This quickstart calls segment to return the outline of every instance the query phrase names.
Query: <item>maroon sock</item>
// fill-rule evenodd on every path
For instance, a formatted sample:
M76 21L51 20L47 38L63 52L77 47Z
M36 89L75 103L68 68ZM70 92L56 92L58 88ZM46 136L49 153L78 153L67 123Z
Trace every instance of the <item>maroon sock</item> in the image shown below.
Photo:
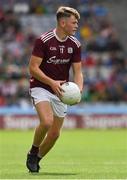
M33 154L37 155L39 151L39 147L37 147L33 145L32 146L29 152L32 154Z

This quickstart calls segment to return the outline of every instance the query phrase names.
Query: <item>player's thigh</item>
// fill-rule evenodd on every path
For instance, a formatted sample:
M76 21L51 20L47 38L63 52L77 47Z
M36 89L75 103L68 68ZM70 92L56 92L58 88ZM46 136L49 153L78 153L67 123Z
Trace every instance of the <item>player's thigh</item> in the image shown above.
M62 118L66 116L67 112L67 105L61 102L61 101L57 96L53 96L51 102L52 107L54 114L54 115L56 118L54 119L60 118L58 117Z
M40 120L42 124L44 122L45 123L46 122L53 123L53 113L52 108L49 101L42 101L38 103L35 105L35 107L37 112Z

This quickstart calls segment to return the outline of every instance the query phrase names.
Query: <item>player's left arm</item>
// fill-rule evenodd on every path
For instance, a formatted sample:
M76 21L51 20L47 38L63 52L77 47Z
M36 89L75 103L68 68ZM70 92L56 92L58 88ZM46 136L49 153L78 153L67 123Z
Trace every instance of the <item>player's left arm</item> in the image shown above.
M77 63L73 63L72 66L73 71L74 81L79 87L79 88L82 93L83 87L83 75L82 71L81 62L75 62Z

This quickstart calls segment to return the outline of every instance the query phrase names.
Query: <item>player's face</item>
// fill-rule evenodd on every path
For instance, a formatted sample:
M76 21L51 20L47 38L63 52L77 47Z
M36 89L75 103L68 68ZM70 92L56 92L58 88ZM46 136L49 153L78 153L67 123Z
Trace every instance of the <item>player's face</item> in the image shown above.
M65 18L64 24L63 25L63 29L66 35L74 35L77 30L78 26L78 21L75 16L71 15L69 18Z

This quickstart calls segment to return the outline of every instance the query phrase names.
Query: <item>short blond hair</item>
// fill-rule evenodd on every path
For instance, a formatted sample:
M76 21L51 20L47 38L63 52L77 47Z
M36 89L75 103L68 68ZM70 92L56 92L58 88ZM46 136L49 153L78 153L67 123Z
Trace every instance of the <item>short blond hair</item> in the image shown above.
M59 20L60 18L67 17L71 17L69 16L74 15L78 21L80 19L80 15L78 11L75 9L70 7L62 6L60 7L59 7L56 13L57 20Z

